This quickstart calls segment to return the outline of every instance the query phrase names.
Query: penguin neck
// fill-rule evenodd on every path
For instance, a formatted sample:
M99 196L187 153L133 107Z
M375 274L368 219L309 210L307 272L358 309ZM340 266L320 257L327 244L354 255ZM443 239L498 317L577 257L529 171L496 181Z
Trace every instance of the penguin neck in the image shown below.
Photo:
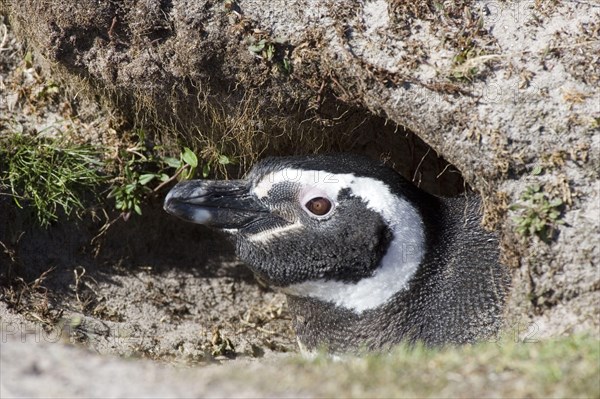
M370 277L364 278L355 283L351 283L334 280L320 280L308 281L290 286L283 289L286 294L294 296L307 297L329 303L359 315L368 310L379 308L389 302L396 293L408 290L410 281L417 271L424 257L426 246L425 228L419 211L407 201L398 197L393 197L391 207L392 211L384 216L393 235L385 254L380 260L378 266Z
M422 341L428 345L441 345L447 343L466 343L489 337L494 337L503 322L502 311L510 283L510 274L498 261L498 241L495 233L485 231L480 224L480 202L478 198L472 197L439 200L430 196L422 202L431 212L421 212L426 228L426 252L407 288L399 292L380 306L360 312L314 297L288 295L288 302L293 322L299 341L310 351L325 347L332 352L355 352L384 349L403 341L409 342Z

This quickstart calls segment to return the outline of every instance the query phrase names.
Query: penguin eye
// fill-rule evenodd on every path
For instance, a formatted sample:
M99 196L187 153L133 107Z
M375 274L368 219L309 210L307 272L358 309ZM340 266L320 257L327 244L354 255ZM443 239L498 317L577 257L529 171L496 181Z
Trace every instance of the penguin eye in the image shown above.
M322 216L326 214L330 211L332 207L332 203L327 198L321 197L317 197L308 201L305 206L310 212L318 216Z

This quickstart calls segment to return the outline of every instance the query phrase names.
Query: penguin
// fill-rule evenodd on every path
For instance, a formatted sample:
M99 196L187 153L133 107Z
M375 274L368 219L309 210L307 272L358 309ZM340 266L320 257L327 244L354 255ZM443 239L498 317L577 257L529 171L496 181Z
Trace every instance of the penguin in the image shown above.
M354 154L319 155L267 158L255 165L244 179L224 181L197 180L183 181L174 186L165 198L164 210L182 219L224 231L234 242L237 256L264 282L285 293L300 348L305 351L324 349L332 353L354 353L366 351L385 351L400 343L439 346L470 343L495 337L503 323L503 309L510 283L508 271L499 261L498 235L481 228L481 200L473 194L451 198L433 196L413 185L392 169L379 162Z

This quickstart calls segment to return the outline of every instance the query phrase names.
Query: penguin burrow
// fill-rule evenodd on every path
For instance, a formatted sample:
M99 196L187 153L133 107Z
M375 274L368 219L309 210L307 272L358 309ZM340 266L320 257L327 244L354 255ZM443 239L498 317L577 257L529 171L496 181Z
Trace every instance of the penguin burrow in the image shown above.
M218 181L197 180L180 182L167 195L164 206L166 211L185 220L214 227L228 233L235 243L237 254L262 280L286 293L301 350L324 348L332 352L355 352L363 350L385 350L400 342L422 342L428 345L462 344L493 337L502 325L503 308L509 285L508 271L500 264L497 236L481 228L480 201L476 195L466 195L455 198L438 198L418 189L393 170L366 157L346 154L270 158L257 163L244 180Z

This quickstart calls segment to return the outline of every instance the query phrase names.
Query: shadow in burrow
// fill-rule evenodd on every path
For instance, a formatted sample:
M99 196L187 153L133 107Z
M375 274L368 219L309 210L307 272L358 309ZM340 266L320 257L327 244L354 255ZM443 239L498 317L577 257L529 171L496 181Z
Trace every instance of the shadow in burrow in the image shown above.
M163 211L162 202L167 190L163 190L162 194L155 197L143 209L143 216L133 215L126 221L115 212L109 215L109 220L117 220L102 234L98 236L107 221L105 217L92 217L88 211L81 219L69 220L62 218L47 228L35 227L30 212L17 208L7 196L0 196L0 211L6 222L0 225L0 240L5 247L4 253L0 253L0 284L6 287L16 275L26 282L33 282L46 272L44 284L51 291L73 296L73 286L78 274L84 273L98 283L119 284L115 276L134 274L141 271L158 278L174 270L180 271L199 278L227 278L252 284L257 283L251 271L235 257L233 246L226 236L207 227L181 221ZM364 125L340 145L340 149L368 155L372 158L385 160L408 180L430 193L443 196L458 195L467 188L459 171L441 157L414 134L380 118L372 117L364 120Z

